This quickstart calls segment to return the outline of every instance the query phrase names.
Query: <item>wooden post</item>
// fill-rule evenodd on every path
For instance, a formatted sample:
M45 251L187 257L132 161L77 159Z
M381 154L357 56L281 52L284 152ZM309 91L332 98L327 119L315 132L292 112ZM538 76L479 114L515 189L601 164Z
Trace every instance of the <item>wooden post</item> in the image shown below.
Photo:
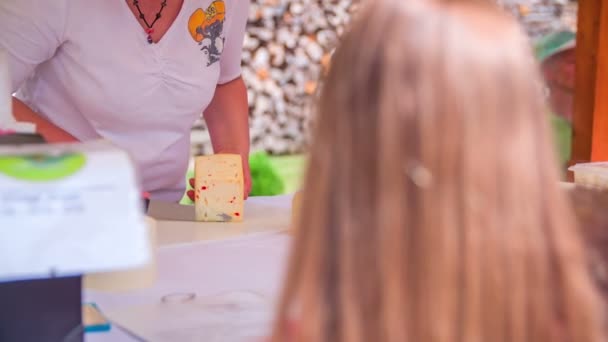
M579 0L576 54L576 68L573 121L573 136L571 164L590 161L592 156L595 104L596 93L595 91L598 55L597 57L600 27L600 17L602 6L602 0Z
M592 147L592 153L591 157L592 161L608 161L608 4L604 4L598 14L600 18L599 27L599 37L597 49L597 58L594 113L593 124Z

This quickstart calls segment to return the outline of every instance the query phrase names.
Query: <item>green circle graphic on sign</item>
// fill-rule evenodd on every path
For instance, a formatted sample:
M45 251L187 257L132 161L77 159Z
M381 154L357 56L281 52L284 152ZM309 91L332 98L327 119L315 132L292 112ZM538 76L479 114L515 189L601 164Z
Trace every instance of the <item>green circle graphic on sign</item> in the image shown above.
M86 162L86 157L81 154L65 154L58 156L39 155L19 156L0 156L0 172L15 179L39 182L53 181L68 177L74 174L78 171L82 169Z

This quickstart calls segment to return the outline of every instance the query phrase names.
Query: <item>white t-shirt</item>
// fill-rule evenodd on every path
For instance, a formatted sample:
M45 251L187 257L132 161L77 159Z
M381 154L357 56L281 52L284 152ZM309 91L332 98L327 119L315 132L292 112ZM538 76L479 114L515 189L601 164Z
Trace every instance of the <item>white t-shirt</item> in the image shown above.
M183 195L190 148L190 129L211 101L217 85L237 79L241 72L241 54L250 0L184 0L183 6L174 23L157 44L149 44L146 39L147 35L124 0L0 0L0 47L8 51L13 90L17 96L37 112L82 141L103 138L130 152L136 163L141 176L144 190L150 192L154 199L177 201Z

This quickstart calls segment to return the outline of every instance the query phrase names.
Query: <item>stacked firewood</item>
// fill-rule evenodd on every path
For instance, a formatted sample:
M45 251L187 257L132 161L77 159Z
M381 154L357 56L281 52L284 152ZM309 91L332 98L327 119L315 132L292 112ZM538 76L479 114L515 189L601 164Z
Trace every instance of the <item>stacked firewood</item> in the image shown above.
M311 100L317 89L320 75L329 64L331 54L341 34L348 23L355 8L352 0L258 0L252 2L247 35L244 43L243 60L243 76L248 88L252 150L264 150L275 154L296 153L302 151L306 145ZM193 132L193 153L209 153L211 150L204 124L200 121Z

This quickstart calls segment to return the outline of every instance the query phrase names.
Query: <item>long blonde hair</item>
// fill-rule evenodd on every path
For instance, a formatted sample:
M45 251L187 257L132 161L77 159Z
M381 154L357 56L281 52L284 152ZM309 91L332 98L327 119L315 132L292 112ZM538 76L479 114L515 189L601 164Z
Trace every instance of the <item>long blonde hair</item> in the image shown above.
M584 255L570 208L557 186L559 177L548 127L539 74L527 40L514 20L488 4L469 2L429 2L410 0L373 0L363 7L337 50L320 99L317 121L293 251L272 341L395 342L599 341L601 334L599 300L586 268ZM295 330L289 331L290 321L295 322Z

